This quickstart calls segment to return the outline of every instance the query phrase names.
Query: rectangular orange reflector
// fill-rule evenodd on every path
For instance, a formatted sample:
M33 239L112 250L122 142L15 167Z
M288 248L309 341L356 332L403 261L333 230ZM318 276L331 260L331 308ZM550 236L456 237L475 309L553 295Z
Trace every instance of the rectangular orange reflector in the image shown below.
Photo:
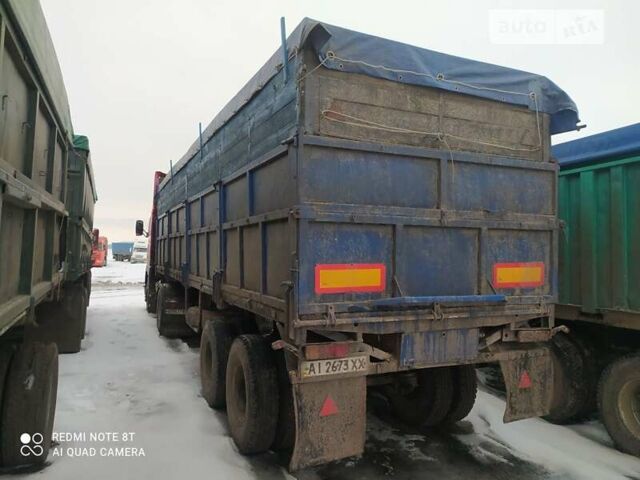
M498 288L538 287L544 284L544 262L520 262L518 263L498 263L493 265L493 287Z
M322 359L339 358L348 356L350 352L350 347L349 343L333 342L335 343L309 344L305 346L305 358L308 360L315 360Z
M381 292L385 290L386 268L384 264L317 264L315 267L315 293L320 294L358 292Z

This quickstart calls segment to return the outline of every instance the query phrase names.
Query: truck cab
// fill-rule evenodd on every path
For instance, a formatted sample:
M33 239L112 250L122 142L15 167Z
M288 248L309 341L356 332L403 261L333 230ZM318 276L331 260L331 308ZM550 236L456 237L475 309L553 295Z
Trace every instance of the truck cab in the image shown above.
M139 239L134 242L133 249L131 256L130 263L147 263L147 258L148 244L146 239Z
M107 265L108 249L108 241L106 237L98 237L92 248L92 267L103 267Z

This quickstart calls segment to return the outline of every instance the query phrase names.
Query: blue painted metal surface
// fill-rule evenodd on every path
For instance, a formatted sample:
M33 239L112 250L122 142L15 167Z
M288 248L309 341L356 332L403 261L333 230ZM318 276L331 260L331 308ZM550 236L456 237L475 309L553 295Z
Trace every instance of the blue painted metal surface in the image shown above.
M454 295L450 296L433 296L411 297L397 297L393 298L376 300L369 304L375 308L401 307L405 306L409 307L424 306L429 306L434 304L459 305L469 305L498 304L506 301L506 295L465 295L457 296Z
M478 329L471 328L467 329L457 329L453 330L412 333L405 333L401 335L400 358L400 364L404 367L415 367L423 365L458 363L473 360L477 356L479 337Z
M284 74L284 78L285 84L288 80L288 58L287 39L286 30L285 17L281 17L280 22L281 37L282 49L282 58Z
M555 145L552 150L553 154L557 159L563 170L597 162L601 160L613 161L618 159L640 155L640 122L631 125Z
M492 309L503 312L510 301L531 306L524 314L533 316L555 301L557 293L557 227L555 189L558 166L549 160L550 115L534 112L510 99L494 101L456 94L441 86L433 88L411 80L341 73L317 63L318 37L308 32L310 43L290 57L289 70L296 73L296 81L286 81L286 67L269 76L225 123L214 120L183 159L172 167L171 180L165 179L156 199L159 214L158 265L174 278L194 288L207 288L213 297L277 320L285 315L312 322L332 312L338 315L380 309L414 309L439 303L451 308L462 305L470 311ZM358 288L320 292L316 270L319 265L384 265L377 288ZM491 283L495 263L538 262L545 265L543 282L536 286L497 288ZM384 132L356 125L335 125L325 116L328 109L360 115L380 115L383 123L405 125L407 131ZM450 132L466 133L468 143L452 145L415 131L437 121L443 114ZM407 53L410 49L367 36L373 44L388 45L387 54L397 48ZM497 137L508 144L505 149L487 150L485 143ZM343 33L335 30L333 40L345 48ZM490 69L458 59L453 64ZM415 50L423 60L434 53ZM200 209L200 223L192 213Z
M113 255L121 254L126 255L131 255L133 247L133 242L113 242L111 245L111 250Z

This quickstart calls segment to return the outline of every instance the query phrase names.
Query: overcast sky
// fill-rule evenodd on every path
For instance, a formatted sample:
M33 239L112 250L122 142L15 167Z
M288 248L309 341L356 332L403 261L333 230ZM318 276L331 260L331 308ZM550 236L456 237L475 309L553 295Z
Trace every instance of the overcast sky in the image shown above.
M637 122L640 109L640 64L638 60L640 3L634 0L524 1L475 0L461 1L292 0L288 1L194 0L41 0L62 69L70 102L75 132L89 135L99 198L94 224L112 241L132 241L134 219L149 217L153 171L168 169L170 160L178 160L197 137L198 121L206 125L270 56L280 43L279 17L286 16L288 32L305 16L340 26L448 53L547 75L573 98L587 127L578 134L565 134L553 139L555 143ZM530 45L496 44L490 33L490 9L601 9L604 14L604 34L602 44L576 45Z

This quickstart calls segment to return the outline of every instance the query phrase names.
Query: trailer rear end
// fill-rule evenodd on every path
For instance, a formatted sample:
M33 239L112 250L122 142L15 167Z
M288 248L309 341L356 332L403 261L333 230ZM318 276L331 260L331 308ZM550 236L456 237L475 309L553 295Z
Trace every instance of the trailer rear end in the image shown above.
M557 298L558 230L556 196L557 165L549 157L549 134L575 127L575 106L565 94L545 78L532 75L524 83L514 71L444 55L306 20L290 35L284 68L277 53L224 110L165 178L156 174L146 301L156 302L158 330L166 336L181 336L192 330L202 332L201 369L204 396L213 408L227 407L232 436L243 454L278 448L289 452L291 470L363 453L367 386L381 390L400 419L423 426L454 422L467 415L475 398L474 363L500 362L508 388L505 422L545 414L549 410L553 372L546 344L555 331L553 305ZM455 72L466 70L489 82L482 86L455 79ZM553 102L543 91L556 93Z

